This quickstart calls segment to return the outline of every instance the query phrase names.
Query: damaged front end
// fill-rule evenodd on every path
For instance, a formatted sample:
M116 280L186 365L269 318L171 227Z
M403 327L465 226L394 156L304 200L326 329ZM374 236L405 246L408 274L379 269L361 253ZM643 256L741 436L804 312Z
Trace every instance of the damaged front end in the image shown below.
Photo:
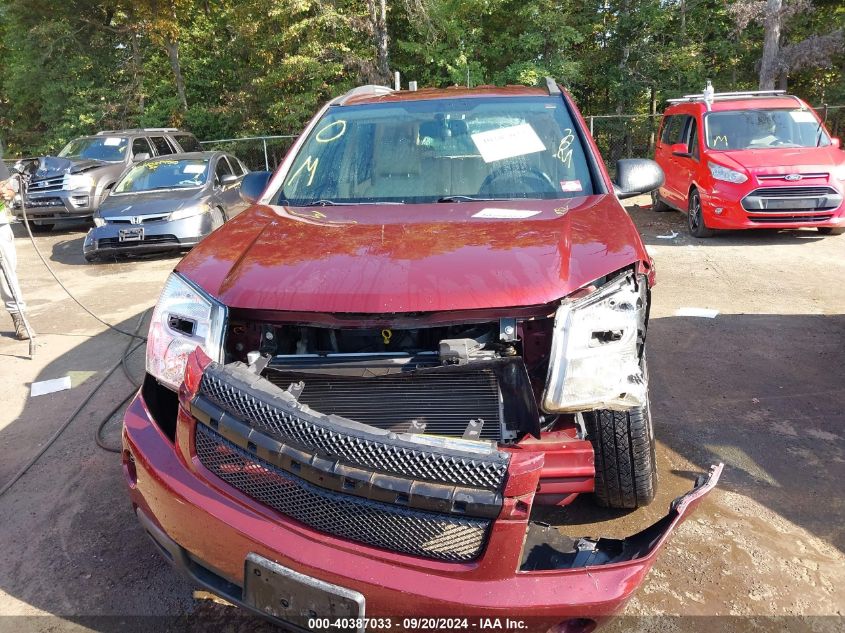
M286 537L269 545L253 522L246 522L231 539L240 545L208 563L233 587L242 586L242 562L251 551L367 596L367 615L415 612L462 615L504 614L508 604L548 625L566 614L595 617L615 612L641 581L667 535L717 482L722 466L699 478L692 491L676 500L663 520L626 539L572 538L566 527L534 521L531 510L540 505L565 505L595 486L594 447L585 435L582 413L595 409L621 410L648 403L643 357L648 309L648 283L631 269L603 279L555 305L464 313L397 315L381 318L365 315L278 314L225 309L178 275L171 278L153 317L149 346L156 351L138 404L127 412L125 461L132 469L158 471L144 448L140 418L148 414L202 488L196 503L209 506L208 499L228 498L207 511L212 518L233 517L232 504L285 530ZM154 505L164 497L156 477L138 475L132 493L141 518L155 527L147 530L167 550L156 533L171 534L169 522L194 503L184 484L174 485L186 497L163 516ZM170 381L181 371L178 402L154 375L158 371ZM314 547L310 558L292 544L301 532ZM209 588L249 607L248 598L206 583ZM191 552L194 535L181 529L179 546ZM386 576L373 570L384 563L397 573ZM177 406L178 416L167 421L168 402Z

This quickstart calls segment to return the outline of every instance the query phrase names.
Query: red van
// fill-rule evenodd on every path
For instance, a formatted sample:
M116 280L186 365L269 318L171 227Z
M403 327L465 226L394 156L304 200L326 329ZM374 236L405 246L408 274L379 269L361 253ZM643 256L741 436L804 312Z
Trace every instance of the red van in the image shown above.
M170 276L153 314L147 348L147 377L125 415L123 463L136 516L167 559L207 589L274 620L312 630L477 629L478 618L519 620L522 632L584 632L621 607L645 576L667 537L718 481L720 467L700 477L658 522L626 538L585 538L582 525L554 509L588 493L604 506L632 509L653 501L657 480L645 353L653 264L619 198L650 193L664 178L652 160L620 160L613 183L571 98L551 79L546 86L403 91L371 86L356 89L328 103L307 126L275 174L253 172L244 177L240 194L253 205L202 241Z
M665 183L652 194L654 211L679 210L687 214L689 233L698 238L711 237L717 230L766 228L785 229L812 227L824 235L845 233L845 155L837 138L831 138L818 114L803 100L780 91L691 95L671 100L663 116L654 158L665 172Z

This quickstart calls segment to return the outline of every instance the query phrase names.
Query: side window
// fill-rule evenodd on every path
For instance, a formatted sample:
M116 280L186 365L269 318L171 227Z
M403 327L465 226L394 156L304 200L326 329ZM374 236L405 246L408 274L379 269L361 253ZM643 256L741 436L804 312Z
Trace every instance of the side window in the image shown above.
M677 125L679 118L678 116L671 115L664 118L664 120L660 139L662 144L671 145L673 142L672 138L677 136Z
M184 152L198 152L203 151L202 147L196 138L190 134L182 134L174 137Z
M688 150L692 157L699 160L700 154L699 149L697 121L693 118L690 123L691 128L690 129L688 145Z
M151 137L150 139L152 143L155 147L157 151L158 155L165 155L174 154L173 150L167 140L164 137L161 136L157 137Z
M146 138L142 137L133 140L132 147L132 152L133 160L135 159L134 157L140 154L145 153L152 157L154 153L149 144Z
M243 176L246 172L246 170L240 161L236 158L232 156L227 156L227 158L234 174L238 176Z
M226 160L225 156L221 156L218 161L215 170L215 185L220 185L223 176L232 174L232 171L227 160Z

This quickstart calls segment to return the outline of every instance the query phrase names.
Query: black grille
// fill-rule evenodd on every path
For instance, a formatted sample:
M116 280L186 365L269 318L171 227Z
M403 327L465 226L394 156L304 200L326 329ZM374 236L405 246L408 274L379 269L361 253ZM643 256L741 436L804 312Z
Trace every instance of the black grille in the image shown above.
M33 198L27 197L27 210L32 209L60 207L64 207L65 205L63 200L58 197L43 197Z
M756 223L768 223L815 222L822 222L828 220L832 217L832 214L827 214L823 215L786 215L763 217L749 216L749 220Z
M221 379L217 374L227 371L218 365L211 365L206 369L201 382L200 393L222 409L249 425L285 443L291 443L307 451L319 451L361 467L414 478L499 491L507 471L508 461L506 455L499 453L476 457L452 455L448 452L412 447L396 442L388 442L339 431L267 403Z
M808 186L797 186L795 187L765 187L757 189L747 195L762 197L795 197L799 198L806 197L815 197L836 194L835 190L829 187L822 186L818 187Z
M502 439L500 397L497 379L492 370L484 369L449 374L427 373L358 377L272 370L265 373L266 378L283 389L296 382L304 381L304 389L298 400L322 413L338 415L380 428L398 432L410 432L412 420L425 424L425 432L430 434L462 437L471 419L484 419L480 437L498 441Z
M179 245L178 238L174 235L145 235L143 240L136 240L120 242L119 238L102 238L97 241L98 247L102 249L113 248L119 248L136 246L141 245Z
M201 463L220 479L254 499L306 525L323 532L370 545L408 554L454 562L470 561L479 555L485 543L490 522L482 519L466 518L412 510L337 493L317 487L262 460L236 446L205 426L197 424L195 437L196 453Z

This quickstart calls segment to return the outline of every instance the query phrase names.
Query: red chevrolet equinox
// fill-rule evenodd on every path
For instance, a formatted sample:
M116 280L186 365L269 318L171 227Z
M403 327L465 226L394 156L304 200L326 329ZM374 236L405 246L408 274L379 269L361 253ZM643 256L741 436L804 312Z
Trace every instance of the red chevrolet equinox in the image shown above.
M842 234L845 230L845 155L837 138L831 138L817 114L802 100L779 91L723 93L693 95L671 100L664 114L654 157L665 173L665 183L652 193L654 211L683 210L687 215L689 232L697 238L710 237L719 229L790 228L815 227L822 234Z
M598 619L616 612L642 580L671 531L715 484L721 467L711 470L654 525L627 538L587 538L553 511L585 492L612 509L647 505L655 495L656 474L645 351L653 266L619 198L649 192L662 183L662 172L652 160L620 160L612 183L571 97L550 79L545 86L403 91L367 85L327 103L309 123L275 174L253 172L241 187L252 207L213 233L175 268L155 308L148 341L145 383L125 414L123 459L133 507L141 524L166 558L206 589L275 621L312 631L468 628L475 618L516 618L524 631L590 631Z

